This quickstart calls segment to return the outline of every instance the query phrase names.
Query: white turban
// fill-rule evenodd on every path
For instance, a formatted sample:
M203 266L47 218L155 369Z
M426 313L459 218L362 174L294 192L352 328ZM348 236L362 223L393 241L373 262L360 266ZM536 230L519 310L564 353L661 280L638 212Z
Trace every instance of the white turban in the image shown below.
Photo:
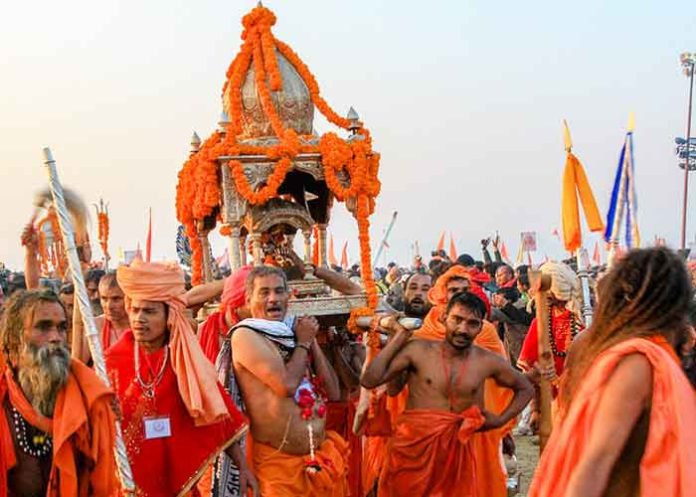
M540 269L541 273L551 276L552 280L551 289L552 294L559 300L567 302L566 307L573 312L579 315L582 308L582 287L579 278L573 270L567 265L563 263L550 261L543 264Z

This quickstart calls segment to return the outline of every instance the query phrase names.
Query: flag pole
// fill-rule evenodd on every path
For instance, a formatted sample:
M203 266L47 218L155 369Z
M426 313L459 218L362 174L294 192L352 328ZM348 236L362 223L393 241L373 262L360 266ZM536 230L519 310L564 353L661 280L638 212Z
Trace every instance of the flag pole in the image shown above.
M374 268L377 264L385 246L386 246L389 236L395 224L397 218L398 212L394 211L389 225L380 244L376 254L374 256L372 265Z
M611 268L615 262L616 254L619 242L620 226L624 216L626 188L626 183L628 179L627 169L629 165L629 157L632 152L630 145L631 136L634 130L635 122L633 112L629 116L629 122L623 150L620 158L619 171L620 177L615 199L616 203L613 216L610 236L608 241L610 246L607 263L607 267Z
M581 283L583 303L581 312L585 327L590 327L592 320L593 310L591 304L591 299L589 283L589 261L587 253L582 244L582 238L579 246L575 251L575 256L578 276ZM572 140L567 122L564 118L563 122L564 128L564 144L567 155L572 154ZM582 222L579 227L581 235L582 233Z
M82 317L85 330L85 334L94 364L95 371L104 384L111 388L111 384L106 369L102 346L96 326L85 284L75 242L72 223L66 205L62 186L59 179L55 162L50 148L43 148L44 162L48 175L49 185L58 218L70 271L74 285L75 295ZM116 420L115 452L118 471L123 489L129 495L135 495L135 487L131 469L122 435L120 422Z

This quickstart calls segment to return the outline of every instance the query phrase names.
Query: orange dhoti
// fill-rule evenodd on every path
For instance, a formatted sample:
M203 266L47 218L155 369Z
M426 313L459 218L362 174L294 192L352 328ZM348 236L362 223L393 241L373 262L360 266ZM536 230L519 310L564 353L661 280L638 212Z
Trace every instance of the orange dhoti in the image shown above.
M460 414L439 410L407 410L400 417L394 429L394 433L387 446L387 454L385 464L379 482L379 497L396 497L408 495L410 497L478 497L476 486L476 463L471 442L471 435L485 422L478 406L473 406Z
M262 497L345 497L349 495L347 482L349 446L336 432L326 431L326 438L320 447L315 452L315 456L321 467L319 471L312 473L308 472L306 463L310 455L300 455L286 454L271 446L254 441L252 447L253 471L259 483Z

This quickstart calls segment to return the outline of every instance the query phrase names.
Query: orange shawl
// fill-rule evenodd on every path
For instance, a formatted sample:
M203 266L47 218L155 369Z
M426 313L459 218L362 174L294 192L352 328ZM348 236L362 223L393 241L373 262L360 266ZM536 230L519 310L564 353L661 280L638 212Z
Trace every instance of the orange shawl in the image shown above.
M395 428L395 432L387 445L387 455L383 471L380 476L378 496L383 497L397 497L407 495L415 497L474 497L487 495L477 493L476 481L477 477L475 468L479 458L473 454L470 441L475 431L483 425L484 419L478 407L473 406L459 414L447 411L419 409L405 411L400 417Z
M78 361L71 361L67 383L58 395L53 418L49 419L37 413L28 401L14 379L10 369L6 367L0 378L0 407L7 398L29 424L50 434L53 439L53 458L46 497L105 497L113 495L118 488L118 483L114 456L115 420L111 407L113 394L101 381L91 369ZM4 409L0 408L0 497L5 497L8 493L7 473L18 463L13 448L13 441ZM79 455L88 462L85 467L90 468L88 473L78 474L76 462Z
M478 283L474 280L470 271L462 266L454 265L438 278L435 284L428 292L428 298L433 306L446 305L448 300L447 295L447 284L453 279L457 278L469 280L470 284L470 292L480 298L485 303L487 314L490 314L490 301Z
M184 274L180 267L173 263L146 263L139 259L135 259L130 266L120 266L117 271L118 282L126 297L126 305L130 307L130 303L133 299L162 302L168 306L169 311L167 324L170 331L170 339L169 343L172 366L176 374L179 391L189 413L197 426L214 424L228 417L228 411L222 396L217 386L217 376L214 366L205 356L183 312L186 306Z
M696 464L696 429L693 424L696 414L696 397L673 351L668 351L650 340L642 339L631 339L616 345L599 355L592 365L567 413L555 427L537 468L529 493L530 497L558 497L562 496L584 451L596 423L602 423L594 415L603 395L603 389L620 361L629 354L638 353L644 354L653 367L653 382L649 432L644 454L640 464L640 478L641 496L666 495L673 497L685 497L693 494L692 472Z
M315 451L315 456L321 466L321 470L313 474L306 471L306 461L310 456L286 454L270 446L256 442L252 444L253 471L257 478L260 486L260 492L263 497L345 497L349 495L347 481L347 459L349 450L348 445L339 435L332 431L326 431L326 438L319 449Z

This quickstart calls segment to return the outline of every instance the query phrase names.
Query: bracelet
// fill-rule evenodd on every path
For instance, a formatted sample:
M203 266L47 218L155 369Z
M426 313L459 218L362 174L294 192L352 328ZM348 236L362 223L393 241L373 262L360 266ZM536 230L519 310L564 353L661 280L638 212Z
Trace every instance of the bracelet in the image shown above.
M296 344L296 348L300 348L304 349L307 353L309 353L311 349L311 343L305 342L301 343Z

